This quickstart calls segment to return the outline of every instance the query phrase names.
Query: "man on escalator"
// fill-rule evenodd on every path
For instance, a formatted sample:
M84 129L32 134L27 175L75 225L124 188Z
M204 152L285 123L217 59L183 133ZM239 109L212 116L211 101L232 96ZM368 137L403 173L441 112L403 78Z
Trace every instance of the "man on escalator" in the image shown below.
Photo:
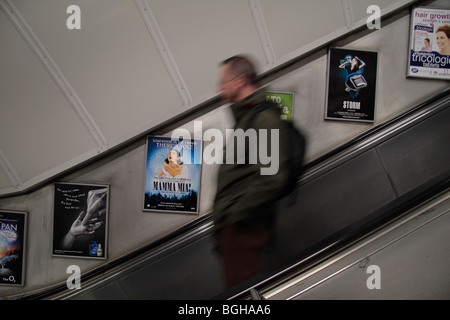
M230 107L236 121L234 127L235 135L228 138L224 153L224 160L219 169L216 195L213 209L214 231L217 247L223 262L225 283L228 289L259 274L264 270L265 250L273 235L276 206L276 202L286 195L286 184L291 174L292 155L289 136L289 128L280 118L280 111L278 106L266 100L266 95L259 87L253 63L246 56L235 56L224 61L221 66L218 89L224 102L233 103ZM239 143L238 133L246 135L245 143ZM267 157L263 157L264 153L272 158L268 169Z

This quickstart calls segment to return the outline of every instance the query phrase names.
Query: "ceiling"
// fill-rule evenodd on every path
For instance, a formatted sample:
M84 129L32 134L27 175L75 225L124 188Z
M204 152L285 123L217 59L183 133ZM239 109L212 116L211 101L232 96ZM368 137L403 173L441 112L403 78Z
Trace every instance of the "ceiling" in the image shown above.
M364 25L369 15L366 11L370 5L379 5L383 15L415 1L408 0L276 0L37 0L0 0L0 195L8 195L22 192L148 131L159 124L216 96L217 67L219 62L237 53L247 53L253 57L261 71L268 71L310 50ZM70 5L76 5L80 12L71 10ZM78 21L80 29L74 28Z

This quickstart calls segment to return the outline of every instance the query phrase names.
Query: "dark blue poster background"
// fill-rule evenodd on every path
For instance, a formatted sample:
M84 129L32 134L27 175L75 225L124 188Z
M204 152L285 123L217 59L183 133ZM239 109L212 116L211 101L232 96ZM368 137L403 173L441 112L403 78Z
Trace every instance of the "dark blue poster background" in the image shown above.
M375 107L378 52L333 48L329 50L328 62L328 80L325 119L357 121L373 122L375 117Z

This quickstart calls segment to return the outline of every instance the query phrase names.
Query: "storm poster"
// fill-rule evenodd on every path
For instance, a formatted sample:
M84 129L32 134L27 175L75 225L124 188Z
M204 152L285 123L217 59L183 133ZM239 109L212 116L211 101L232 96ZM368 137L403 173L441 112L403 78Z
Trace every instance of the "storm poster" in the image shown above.
M26 222L27 212L7 211L0 210L0 285L19 286L24 286L25 247L26 241Z
M370 122L374 122L375 114L376 82L377 78L377 66L378 52L335 48L330 48L328 56L328 77L326 101L325 119Z
M200 185L201 163L202 141L197 139L173 139L170 137L148 137L147 142L144 204L143 211L150 211L188 213L199 213L199 197Z

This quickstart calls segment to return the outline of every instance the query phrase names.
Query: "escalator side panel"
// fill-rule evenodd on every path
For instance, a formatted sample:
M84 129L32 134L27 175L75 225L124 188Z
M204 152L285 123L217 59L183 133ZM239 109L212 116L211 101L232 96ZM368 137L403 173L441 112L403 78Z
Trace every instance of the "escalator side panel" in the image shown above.
M403 195L423 183L450 171L450 108L447 108L413 127L385 142L376 148L386 170L399 196Z
M206 299L216 295L224 289L221 286L220 269L218 258L214 251L213 242L211 236L206 236L198 240L190 243L178 250L146 265L138 269L128 273L118 280L128 299L186 299L190 300L194 299Z
M280 209L277 230L276 246L274 259L279 260L285 258L289 261L289 257L313 246L323 240L360 221L370 221L373 217L374 212L433 179L450 173L450 150L449 146L450 136L450 107L438 113L356 157L316 178L307 182L299 188L297 200L295 206L289 207L283 204Z
M364 218L375 210L395 199L395 193L380 161L374 150L370 150L345 163L331 171L303 185L299 188L297 200L295 206L287 207L281 207L278 214L276 243L278 255L285 254L286 258L307 248L353 223Z

